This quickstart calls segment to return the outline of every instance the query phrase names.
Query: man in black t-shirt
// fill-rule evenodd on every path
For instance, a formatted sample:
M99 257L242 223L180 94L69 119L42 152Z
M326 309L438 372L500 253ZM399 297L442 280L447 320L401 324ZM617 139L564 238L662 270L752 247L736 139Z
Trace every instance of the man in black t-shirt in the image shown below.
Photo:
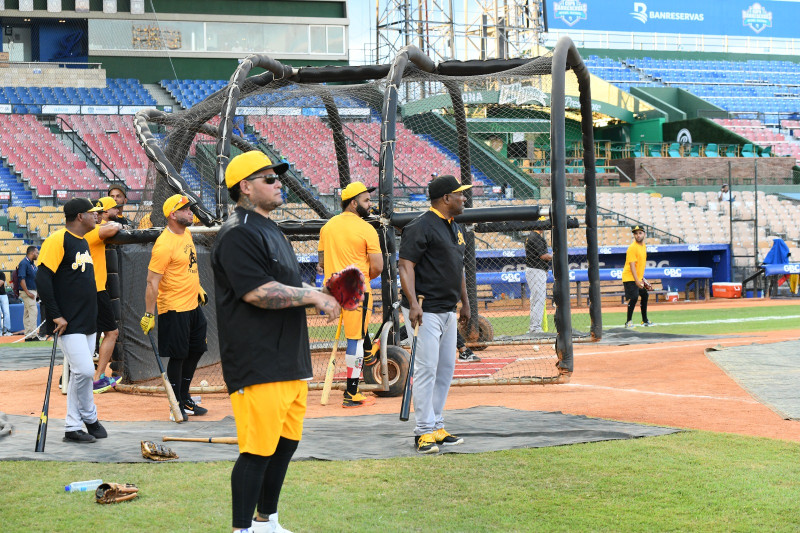
M440 445L457 445L463 442L462 438L449 434L444 428L443 411L455 367L457 329L456 310L458 302L462 303L459 319L465 325L470 318L470 310L463 269L466 244L461 227L452 219L463 212L465 199L463 192L471 187L458 182L454 176L444 175L433 179L428 187L431 204L430 210L416 218L404 228L399 253L399 271L403 294L401 305L409 338L413 335L413 328L419 323L414 370L413 402L416 425L414 430L416 450L420 453L437 453ZM421 306L417 301L420 295L425 296Z
M42 243L36 280L39 295L45 307L47 334L59 333L58 343L68 362L71 373L67 393L67 409L64 441L82 443L93 442L97 439L107 437L106 431L99 422L93 392L94 363L92 357L95 345L97 314L97 294L92 257L84 235L95 227L95 212L101 210L85 198L73 198L63 206L66 222L65 227L52 234ZM84 423L88 432L83 431Z
M296 257L291 245L268 214L283 203L279 176L289 168L286 163L274 163L260 151L250 151L235 157L226 168L226 183L231 199L237 203L235 210L219 231L212 254L222 371L231 399L237 430L239 454L231 475L232 499L232 525L235 530L254 528L282 532L278 523L277 506L285 473L301 438L308 389L307 380L313 377L305 310L310 304L327 314L331 320L338 318L340 307L332 296L303 286ZM257 507L257 517L251 517Z
M547 275L553 255L548 252L548 245L542 235L543 229L534 229L525 241L526 263L525 273L530 295L530 324L528 333L534 334L543 332L542 324L546 301ZM543 216L539 222L546 220Z

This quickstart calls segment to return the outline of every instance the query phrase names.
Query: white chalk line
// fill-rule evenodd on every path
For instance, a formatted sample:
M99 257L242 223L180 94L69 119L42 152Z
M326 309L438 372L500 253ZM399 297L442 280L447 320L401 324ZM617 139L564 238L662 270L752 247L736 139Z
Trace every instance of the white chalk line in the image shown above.
M595 385L589 385L574 383L566 383L559 386L597 389L628 393L632 393L679 398L696 399L706 399L724 401L730 401L751 404L760 404L760 402L754 400L742 398L719 397L707 395L681 394L658 392L619 388Z
M654 326L663 326L686 325L709 324L735 323L783 320L800 319L800 315L786 315L784 316L764 316L744 318L720 319L698 321L678 322L662 323L658 322L654 323ZM645 326L636 326L640 328Z

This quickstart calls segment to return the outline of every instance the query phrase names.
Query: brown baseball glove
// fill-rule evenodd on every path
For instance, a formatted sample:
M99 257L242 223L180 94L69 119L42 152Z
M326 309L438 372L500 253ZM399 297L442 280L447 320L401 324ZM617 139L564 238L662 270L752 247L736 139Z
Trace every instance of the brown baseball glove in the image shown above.
M173 450L166 446L150 441L141 441L141 451L144 458L156 461L165 461L177 459L178 455Z
M643 279L643 288L644 288L649 291L652 291L653 289L652 285L645 279Z
M330 295L334 297L343 309L352 311L357 309L362 302L364 297L365 287L365 278L362 272L356 267L351 265L332 275L326 283L326 287Z
M106 504L117 503L133 499L138 496L138 487L133 484L104 483L99 485L95 492L96 502L102 504Z

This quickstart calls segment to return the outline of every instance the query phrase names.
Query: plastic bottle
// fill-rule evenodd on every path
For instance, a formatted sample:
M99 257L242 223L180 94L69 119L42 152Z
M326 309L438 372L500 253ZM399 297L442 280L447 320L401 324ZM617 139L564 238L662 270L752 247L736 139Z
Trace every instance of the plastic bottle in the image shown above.
M102 479L94 479L96 480L79 481L73 482L65 486L65 491L70 492L78 492L93 491L102 483Z

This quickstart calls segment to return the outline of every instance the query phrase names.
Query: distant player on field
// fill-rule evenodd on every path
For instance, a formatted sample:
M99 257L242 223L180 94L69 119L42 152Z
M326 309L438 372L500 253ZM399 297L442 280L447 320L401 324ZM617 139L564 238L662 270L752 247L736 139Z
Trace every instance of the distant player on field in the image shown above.
M634 239L627 251L622 277L626 299L628 300L626 328L633 328L632 316L638 299L642 298L640 306L643 326L650 326L654 325L647 319L647 311L648 291L652 288L644 277L646 261L646 248L644 241L646 235L643 226L636 225L632 229Z
M375 188L367 188L362 182L352 182L342 192L342 213L331 218L321 229L318 254L318 273L323 275L326 281L332 274L352 265L357 266L368 280L380 276L383 269L383 262L377 230L363 219L369 216L371 204L370 194ZM362 407L374 403L374 397L364 395L357 390L364 358L364 339L371 317L371 289L367 282L362 308L354 311L342 310L342 317L347 346L345 356L345 361L347 368L347 382L342 404L344 408ZM373 355L368 364L376 362L377 358Z

